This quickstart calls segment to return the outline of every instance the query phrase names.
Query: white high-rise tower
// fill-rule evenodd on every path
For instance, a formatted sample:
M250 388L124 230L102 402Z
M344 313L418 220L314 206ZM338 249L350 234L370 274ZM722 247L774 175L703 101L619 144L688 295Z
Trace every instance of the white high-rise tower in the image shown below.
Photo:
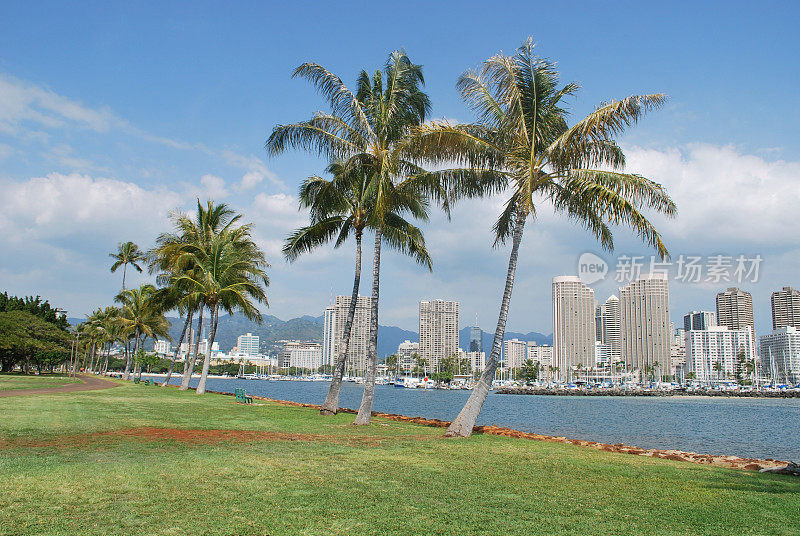
M558 368L557 377L564 381L569 380L574 369L579 365L585 370L594 365L596 332L595 325L596 302L593 290L582 283L578 276L558 276L553 279L553 343L555 364Z

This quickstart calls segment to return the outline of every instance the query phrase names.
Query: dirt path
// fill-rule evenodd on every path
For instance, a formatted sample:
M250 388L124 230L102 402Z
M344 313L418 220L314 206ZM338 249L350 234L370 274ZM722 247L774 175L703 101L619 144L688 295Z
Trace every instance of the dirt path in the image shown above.
M55 387L45 388L19 389L4 391L0 391L0 397L6 397L32 395L51 394L70 392L90 391L111 388L119 386L118 383L105 379L89 375L80 375L78 378L82 383L74 383Z

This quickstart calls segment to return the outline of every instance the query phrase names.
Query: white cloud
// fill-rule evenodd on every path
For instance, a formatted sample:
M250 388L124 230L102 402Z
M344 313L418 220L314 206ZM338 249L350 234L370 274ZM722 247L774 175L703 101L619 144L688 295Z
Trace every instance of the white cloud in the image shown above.
M222 157L229 165L247 170L236 187L240 191L251 189L266 179L275 185L282 189L286 189L286 184L280 180L273 172L269 170L263 160L253 155L241 155L230 150L226 150L221 153Z
M135 235L141 237L152 235L157 228L163 228L167 213L180 203L180 197L174 192L161 188L150 190L144 189L134 183L105 178L95 178L88 175L51 173L44 177L32 178L26 181L3 184L4 195L0 204L0 233L9 241L41 240L47 241L64 237Z
M198 195L202 198L205 197L213 199L220 199L225 197L229 194L226 185L225 180L217 176L209 174L201 176L200 181L202 188L200 193L194 195Z

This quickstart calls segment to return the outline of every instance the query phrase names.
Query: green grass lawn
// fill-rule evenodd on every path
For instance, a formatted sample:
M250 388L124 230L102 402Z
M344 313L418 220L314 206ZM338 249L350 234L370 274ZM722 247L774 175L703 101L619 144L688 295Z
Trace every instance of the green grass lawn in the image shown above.
M370 427L351 427L352 414L323 419L314 410L270 404L255 406L235 405L232 397L126 384L119 388L100 391L0 399L0 534L171 535L466 534L800 534L800 478L766 475L604 452L576 446L483 435L464 440L441 438L443 430L378 419ZM171 436L188 429L261 431L262 437L228 440L214 444L181 441ZM131 436L130 430L149 427L178 429L155 441Z
M79 381L64 375L51 374L37 376L18 374L14 373L12 374L0 374L0 391L8 390L55 387Z

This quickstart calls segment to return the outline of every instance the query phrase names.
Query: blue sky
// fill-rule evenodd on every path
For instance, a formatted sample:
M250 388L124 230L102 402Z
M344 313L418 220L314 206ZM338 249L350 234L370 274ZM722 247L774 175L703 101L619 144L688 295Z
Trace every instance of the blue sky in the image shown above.
M288 266L277 255L282 237L305 218L296 212L295 188L304 177L321 171L324 162L299 152L268 159L262 145L274 125L306 118L325 104L305 82L288 77L302 61L315 60L351 82L361 68L378 69L391 50L402 47L425 69L426 87L434 105L433 116L468 122L472 118L453 87L458 74L500 50L511 52L530 34L538 42L541 54L557 61L564 81L576 80L584 87L571 105L576 118L603 101L636 93L665 92L671 102L620 139L629 157L629 169L663 182L679 205L679 219L660 226L674 255L762 255L759 282L740 285L754 293L758 331L769 327L769 292L784 285L799 286L800 241L796 232L796 204L800 190L800 103L796 4L719 2L642 3L374 3L137 3L133 4L4 2L0 6L0 251L0 287L17 294L39 293L78 316L108 302L120 283L108 270L108 252L129 238L148 248L173 207L189 208L196 195L229 202L256 224L257 235L272 261L271 313L283 318L320 312L332 293L346 293L351 283L352 251L326 251ZM384 271L381 322L415 329L417 301L439 297L462 301L462 326L472 322L477 312L484 328L494 325L507 255L505 248L491 250L489 228L502 198L464 204L448 224L437 214L425 229L436 267L429 275L406 259L388 254ZM575 272L579 254L593 250L613 264L617 255L650 255L627 232L619 231L615 254L604 253L579 229L547 211L526 234L508 328L551 332L550 281L553 275ZM726 283L685 284L672 284L672 317L677 321L686 310L713 308L713 294ZM595 288L601 300L616 289L609 279Z

